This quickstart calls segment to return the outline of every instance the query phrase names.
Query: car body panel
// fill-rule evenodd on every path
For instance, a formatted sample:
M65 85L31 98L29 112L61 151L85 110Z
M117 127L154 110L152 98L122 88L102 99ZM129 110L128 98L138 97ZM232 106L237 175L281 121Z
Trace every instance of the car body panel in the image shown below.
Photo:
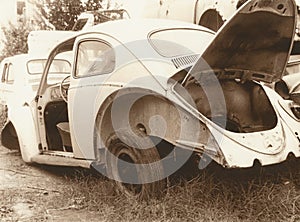
M6 58L1 62L0 71L1 69L2 79L0 87L1 115L6 115L6 117L1 119L3 127L1 130L1 139L5 146L6 141L13 144L11 140L14 140L16 136L18 140L16 146L18 145L21 151L22 157L25 162L31 162L31 157L39 154L39 142L38 133L35 122L36 122L35 109L35 103L34 101L42 75L44 66L48 58L42 56L31 54L22 54ZM55 60L67 64L70 70L71 65L69 61L64 59ZM56 71L52 67L51 72ZM58 74L50 74L52 80L52 76ZM14 131L16 135L13 135L12 131ZM9 66L9 70L5 68ZM7 113L2 113L6 110ZM11 148L18 148L16 147L8 147Z
M257 3L247 2L230 21L230 25L226 25L219 30L214 40L206 50L202 56L203 59L212 70L228 70L224 77L220 72L221 78L230 78L240 78L246 80L252 80L263 81L271 83L279 80L282 76L291 51L293 38L295 34L296 21L295 17L296 13L296 7L294 3L289 1L282 4L282 1L266 1ZM196 64L191 72L200 72L203 64Z
M3 114L3 108L1 111L1 115L6 115L6 119L0 119L5 122L1 123L2 126L1 133L2 144L6 146L6 140L10 140L10 144L13 139L9 133L7 137L6 132L10 132L12 127L18 137L18 144L14 143L13 144L20 147L22 157L25 162L31 162L31 157L39 153L38 146L38 140L34 116L30 107L35 97L42 73L42 69L40 75L29 75L27 68L27 62L36 59L42 59L39 57L29 56L28 54L24 54L6 58L1 63L1 71L5 70L5 66L10 65L11 67L8 71L8 75L14 76L8 80L3 71L2 74L2 81L0 84L0 91L1 105L5 107L7 114ZM18 148L18 147L8 147L11 148Z
M205 28L180 22L163 21L163 23L157 23L158 20L144 20L140 21L118 21L119 25L126 24L125 29L128 29L132 36L117 35L107 31L106 35L96 34L84 35L76 39L75 45L86 39L92 39L91 36L100 38L105 41L107 41L115 48L116 54L116 67L113 73L106 75L93 76L88 78L71 78L70 97L69 107L72 107L70 113L74 120L70 123L70 127L75 131L71 136L74 146L74 156L78 158L95 158L95 152L90 148L95 146L92 139L95 135L95 119L86 120L84 126L80 121L82 112L73 112L72 110L79 110L83 107L90 112L91 116L97 116L99 111L105 100L111 95L124 88L141 88L147 91L153 91L159 95L165 97L168 89L168 81L171 76L178 71L178 70L170 58L164 57L158 54L148 41L147 35L157 30L168 30L182 28L185 30L191 29L200 32L199 37L203 34L203 39L199 39L202 43L193 54L200 55L212 39L214 33ZM116 30L110 26L113 24L102 24L93 28L93 31L97 29L102 31L107 29ZM94 103L82 100L88 95ZM139 29L138 33L133 31L142 24L143 29ZM82 150L82 147L91 147L87 149ZM90 85L91 81L98 84ZM187 63L186 66L191 65L191 63ZM145 39L140 36L142 33ZM153 30L148 30L149 26ZM85 130L81 129L86 126ZM100 90L97 86L101 86Z
M277 126L270 130L252 133L242 134L244 133L238 134L230 132L226 132L210 128L215 138L220 138L219 142L219 146L224 148L222 150L229 168L242 167L251 167L257 160L262 166L283 162L292 154L297 157L300 157L299 139L298 135L300 127L300 122L295 119L294 114L290 115L281 107L280 102L283 99L277 95L274 90L264 85L264 89L268 95L269 98L272 102L278 116Z
M276 92L257 80L263 80L267 82L278 80L284 72L294 35L296 8L293 0L283 1L258 1L258 12L250 9L257 1L249 0L216 35L207 29L196 25L176 21L154 20L129 20L106 22L79 33L61 43L50 53L33 108L35 125L39 141L40 153L32 158L32 162L47 163L45 155L50 158L48 164L54 164L62 165L62 158L56 157L73 158L65 164L74 165L89 166L89 162L103 163L111 137L119 128L134 131L141 131L154 138L160 138L173 146L190 152L194 152L201 157L206 155L225 167L251 167L257 160L263 165L275 164L284 161L292 152L296 158L300 156L298 132L300 121L281 105L284 101ZM282 23L278 24L280 30L284 30L284 36L269 35L261 43L255 52L260 51L259 57L252 60L257 54L239 52L242 58L230 63L225 59L234 52L230 40L234 40L232 32L237 30L236 26L242 26L240 30L251 36L261 34L260 20L256 19L251 22L244 22L257 14L267 19L265 24L270 24L270 33L275 30L275 24L271 20L278 17ZM58 55L69 51L73 56L73 68L69 83L49 81L48 73L52 60ZM186 36L187 40L184 47L189 48L189 44L195 44L192 50L182 52L180 46L173 56L168 56L151 38L160 32L165 34L170 31L180 30L186 35L162 35L158 42L162 40L168 43L178 43L182 36ZM59 123L68 123L69 129L65 130L71 139L72 151L66 151L65 136L55 127ZM69 85L67 105L60 96L54 96L64 84ZM274 44L284 39L286 45L278 50L265 43L266 39ZM188 40L191 29L200 33L199 42ZM279 11L279 4L286 6L286 15L279 14L274 8L274 3ZM238 69L238 75L228 78L227 74L233 69ZM214 72L217 74L202 79L197 77ZM244 67L243 59L253 62L249 65ZM267 63L263 63L263 55L270 57ZM245 37L249 47L251 41ZM253 75L257 72L265 75ZM242 41L239 49L243 49ZM207 72L209 65L212 69Z

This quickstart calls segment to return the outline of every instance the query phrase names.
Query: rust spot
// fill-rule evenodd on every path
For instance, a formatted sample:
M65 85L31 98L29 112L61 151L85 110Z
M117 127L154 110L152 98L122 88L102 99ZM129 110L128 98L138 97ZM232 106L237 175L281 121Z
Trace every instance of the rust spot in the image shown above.
M146 128L143 124L139 123L140 124L137 124L136 128L141 132L145 134L147 134L147 132Z
M282 10L284 7L284 5L283 4L279 4L277 7L278 10Z
M272 0L262 0L258 2L258 6L260 7L264 7L268 6L272 4Z

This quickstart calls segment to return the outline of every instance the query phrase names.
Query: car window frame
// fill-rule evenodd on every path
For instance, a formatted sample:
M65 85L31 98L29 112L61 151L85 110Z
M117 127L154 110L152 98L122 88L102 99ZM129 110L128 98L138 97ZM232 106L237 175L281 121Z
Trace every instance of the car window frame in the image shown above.
M114 72L116 68L116 54L113 46L109 42L102 39L96 38L84 38L86 39L81 39L77 44L76 50L75 53L75 57L73 74L73 78L76 79L86 78L88 77L106 75ZM77 75L78 66L76 65L78 64L79 52L80 45L85 42L93 42L98 42L104 44L110 48L113 52L114 60L115 58L114 66L110 72L106 72L94 74L93 73L88 75Z
M5 83L7 70L8 64L9 63L5 63L3 66L1 78L1 82L4 83Z
M161 56L165 58L174 58L184 56L188 54L184 54L186 53L175 55L167 55L163 53L162 52L157 46L153 40L153 36L159 33L163 32L174 31L179 31L177 30L184 31L188 31L186 30L193 31L197 31L211 35L212 40L214 38L216 33L214 31L207 29L202 29L190 27L185 27L183 28L166 28L154 30L148 34L147 39L152 48ZM191 55L193 54L195 53L191 53ZM165 41L167 40L162 40Z
M47 61L47 59L31 59L26 62L26 66L27 72L30 76L34 76L43 74L43 72L45 68ZM30 72L29 66L28 66L30 62L34 62L32 61L45 61L45 63L43 65L43 70L42 68L41 73L36 73ZM66 59L53 59L52 63L51 61L51 65L52 65L54 61L63 61L68 63L69 64L70 72L50 72L50 67L48 74L52 75L67 74L71 73L72 69L72 65L71 65L70 61L69 61Z
M6 80L7 84L13 84L15 80L15 76L13 72L12 71L13 64L11 63L9 63L7 70ZM10 79L12 75L12 77L14 78Z
M3 67L2 73L1 82L4 83L11 85L13 84L15 80L15 76L14 75L10 75L12 74L11 69L12 71L13 64L10 62L6 62ZM13 76L13 79L11 80L9 80L9 76L10 77Z

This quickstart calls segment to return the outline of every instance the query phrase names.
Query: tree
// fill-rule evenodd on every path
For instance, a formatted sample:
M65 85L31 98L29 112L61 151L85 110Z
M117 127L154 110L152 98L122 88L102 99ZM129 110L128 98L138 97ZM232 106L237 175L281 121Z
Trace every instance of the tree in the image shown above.
M79 14L85 11L100 10L102 7L101 3L105 2L107 6L105 8L109 6L110 0L87 0L83 6L81 0L29 0L30 3L35 5L36 12L33 19L29 22L23 19L19 20L18 24L9 24L9 26L5 28L1 28L4 34L4 40L0 41L3 46L3 50L1 52L0 61L6 57L28 52L27 38L30 31L37 30L47 30L51 29L62 30L71 30L75 23Z
M27 53L28 49L27 40L29 32L33 30L32 29L29 24L25 21L20 21L17 25L10 23L8 27L6 28L2 28L2 29L4 36L4 40L2 40L3 45L3 49L1 53L0 60L2 62L3 58L23 53Z
M1 51L0 62L6 57L12 56L17 54L28 53L28 47L27 43L28 35L30 31L37 30L49 30L53 29L53 27L46 18L46 13L43 2L40 0L29 0L28 3L35 5L35 12L31 18L22 17L18 18L18 22L15 24L9 23L7 27L2 27L3 38L0 42L1 46Z
M48 18L49 22L53 24L55 26L56 30L71 30L75 23L77 19L78 15L84 11L84 7L81 2L80 0L46 0L48 7L49 10L48 14Z
M32 24L36 27L39 27L36 29L45 30L53 30L56 28L49 22L48 17L48 12L47 14L48 9L47 7L46 0L28 0L28 2L34 5L35 5L35 13L33 17L34 24Z
M85 11L95 11L103 8L101 4L103 0L89 0L86 2L85 3L84 7Z

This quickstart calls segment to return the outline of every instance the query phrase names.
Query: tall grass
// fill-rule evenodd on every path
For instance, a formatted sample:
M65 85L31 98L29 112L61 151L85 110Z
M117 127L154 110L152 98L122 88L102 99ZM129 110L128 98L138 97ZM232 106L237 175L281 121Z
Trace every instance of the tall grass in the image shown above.
M130 199L115 191L113 182L105 178L82 172L78 174L66 178L70 183L68 191L64 192L64 200L70 200L63 203L66 205L74 204L79 209L83 209L87 211L94 212L96 216L95 221L300 221L300 161L297 160L292 162L261 168L227 170L215 165L211 165L194 179L187 181L183 179L178 183L168 188L166 196L158 200L154 199L147 202L140 202Z

